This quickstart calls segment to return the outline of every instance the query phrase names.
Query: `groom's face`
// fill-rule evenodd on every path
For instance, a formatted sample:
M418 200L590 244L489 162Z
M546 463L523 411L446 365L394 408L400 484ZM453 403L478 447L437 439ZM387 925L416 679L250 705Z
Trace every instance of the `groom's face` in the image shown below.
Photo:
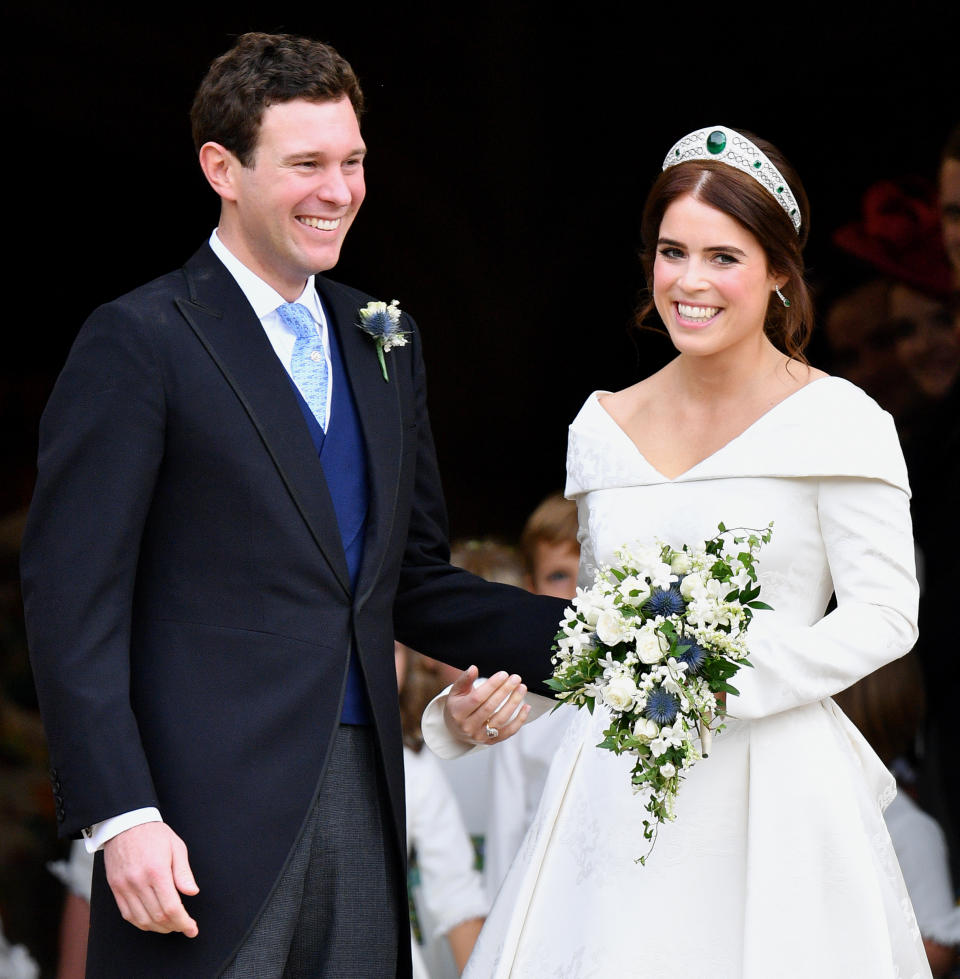
M257 145L251 166L237 169L234 230L235 246L244 253L237 256L286 298L298 296L308 276L331 268L337 263L343 240L363 200L365 192L363 164L365 149L354 109L347 98L332 102L311 102L300 99L272 105L264 111Z

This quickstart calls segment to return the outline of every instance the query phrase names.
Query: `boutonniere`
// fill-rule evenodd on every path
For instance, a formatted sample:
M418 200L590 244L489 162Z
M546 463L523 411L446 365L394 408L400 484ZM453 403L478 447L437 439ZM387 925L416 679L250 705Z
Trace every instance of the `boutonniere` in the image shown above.
M388 304L381 301L372 301L358 311L359 318L358 327L374 339L378 358L385 382L389 380L384 354L395 347L407 345L407 334L400 330L401 311L397 299Z

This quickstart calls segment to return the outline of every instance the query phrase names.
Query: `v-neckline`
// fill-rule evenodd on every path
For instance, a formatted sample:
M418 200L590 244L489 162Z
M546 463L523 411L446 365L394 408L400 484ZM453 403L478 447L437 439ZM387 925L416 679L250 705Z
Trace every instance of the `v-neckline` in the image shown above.
M822 377L815 378L782 399L764 412L737 434L715 450L675 476L669 477L650 462L627 432L602 404L599 395L610 393L599 391L592 395L597 407L647 467L668 483L673 483L681 480L709 461L715 458L747 435L761 423L775 413L784 405L796 398L806 390L823 381L838 379L833 374Z

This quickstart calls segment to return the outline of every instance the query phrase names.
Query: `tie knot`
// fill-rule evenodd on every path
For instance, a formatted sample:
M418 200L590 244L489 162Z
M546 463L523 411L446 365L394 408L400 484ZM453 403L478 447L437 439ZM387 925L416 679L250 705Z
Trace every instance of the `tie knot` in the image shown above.
M277 312L284 323L294 330L299 339L317 338L317 333L313 317L304 305L297 303L285 303L277 307Z

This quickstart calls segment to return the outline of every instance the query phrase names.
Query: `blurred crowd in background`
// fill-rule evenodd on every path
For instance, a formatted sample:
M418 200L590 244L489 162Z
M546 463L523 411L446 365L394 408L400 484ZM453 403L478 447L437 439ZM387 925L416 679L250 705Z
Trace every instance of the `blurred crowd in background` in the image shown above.
M913 654L866 679L837 699L896 775L902 792L886 815L936 977L953 974L960 932L956 885L960 878L960 789L957 778L958 737L955 710L960 684L953 625L957 491L960 453L960 126L951 133L933 178L916 175L880 180L865 190L859 219L834 231L835 255L829 271L818 270L820 339L816 366L856 383L894 415L911 477L921 600L921 637ZM562 711L539 720L499 748L443 763L422 749L418 723L424 705L456 675L449 668L398 646L396 659L406 746L412 939L420 975L441 979L458 974L534 811L560 730L569 720ZM0 489L0 828L0 978L82 977L90 864L80 849L57 840L42 731L27 658L17 571L19 543L31 491L32 463L17 453ZM484 528L484 538L455 541L452 561L484 577L567 598L575 592L578 554L576 506L555 492L536 507L515 545L497 525ZM32 418L45 390L28 386L1 392L8 430L17 433L17 417ZM32 445L32 432L12 438Z

